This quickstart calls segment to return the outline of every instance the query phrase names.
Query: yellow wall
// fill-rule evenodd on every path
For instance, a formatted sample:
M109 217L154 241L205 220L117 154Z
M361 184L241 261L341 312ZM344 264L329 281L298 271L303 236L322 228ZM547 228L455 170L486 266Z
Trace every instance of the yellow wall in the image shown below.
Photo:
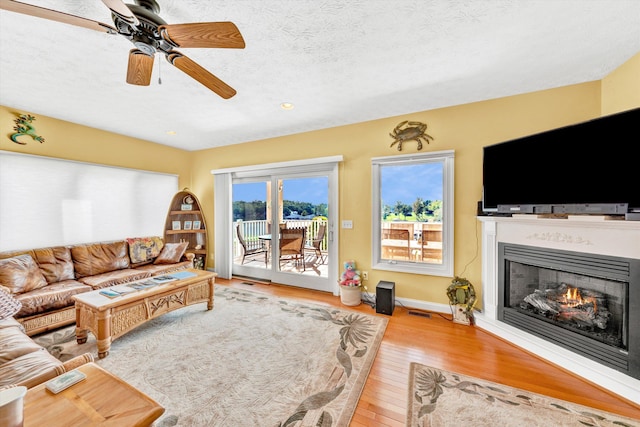
M607 115L636 108L640 105L640 53L638 53L624 64L605 77L602 81L602 115Z
M515 138L595 118L603 114L640 107L639 83L640 54L601 81L593 82L459 106L415 113L357 124L195 152L189 152L49 118L36 114L35 129L47 139L44 145L31 141L23 147L8 140L16 114L28 112L0 106L0 149L82 161L179 174L181 187L188 187L200 198L209 228L209 240L213 242L213 169L337 155L343 155L344 161L340 168L340 219L353 219L354 229L340 230L339 260L355 259L360 270L368 270L370 289L380 280L396 281L396 295L400 297L447 304L445 291L452 278L375 271L371 269L371 158L418 152L415 143L404 144L402 153L389 146L392 141L388 134L400 121L413 120L428 123L428 133L435 138L422 152L455 149L455 238L454 273L470 279L481 299L480 227L476 218L476 206L481 197L482 177L482 147ZM214 266L212 257L207 267Z
M191 184L189 170L191 153L182 150L153 143L146 141L88 127L9 107L0 106L0 150L108 165L175 174L180 175L179 184L181 189ZM18 141L27 143L24 145L16 144L9 137L14 133L15 119L21 114L31 114L37 118L33 123L38 135L45 138L45 143L39 143L26 136L19 137Z
M417 152L416 144L411 142L404 144L402 153L390 147L391 139L388 133L400 122L407 119L428 123L428 132L435 140L424 146L421 152L455 149L455 274L461 274L467 265L463 275L476 285L477 294L481 294L480 228L476 216L477 201L481 198L482 174L482 147L491 144L563 126L597 117L600 111L600 85L596 82L460 106L410 114L373 121L236 145L199 151L194 154L192 171L195 191L208 213L213 211L213 178L210 173L211 169L329 156L340 154L345 158L340 170L340 209L338 223L343 219L353 219L354 229L340 229L339 260L355 259L360 270L368 270L370 290L382 279L396 282L396 296L440 303L448 303L445 291L452 278L386 272L371 270L371 158ZM213 216L208 214L207 223L213 225Z

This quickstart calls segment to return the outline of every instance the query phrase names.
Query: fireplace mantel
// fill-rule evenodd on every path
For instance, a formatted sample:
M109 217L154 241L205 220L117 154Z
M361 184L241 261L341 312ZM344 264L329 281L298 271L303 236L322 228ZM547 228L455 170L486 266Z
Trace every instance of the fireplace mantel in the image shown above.
M534 215L519 215L512 217L477 217L482 223L482 281L483 287L482 295L483 303L482 310L474 314L477 326L494 334L598 385L640 405L640 381L561 347L504 323L498 320L498 243L500 242L571 251L640 259L640 221L607 220L593 217L545 218Z

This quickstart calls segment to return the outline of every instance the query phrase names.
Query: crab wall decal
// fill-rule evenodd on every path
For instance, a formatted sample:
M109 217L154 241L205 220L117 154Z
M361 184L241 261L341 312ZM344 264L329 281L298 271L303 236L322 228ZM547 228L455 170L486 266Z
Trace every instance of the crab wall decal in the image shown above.
M422 150L422 139L429 145L429 140L434 138L424 132L427 130L427 124L415 121L403 121L394 128L393 132L389 134L395 141L389 146L392 147L397 143L397 147L398 151L401 151L403 142L413 140L417 141L418 144L417 149Z

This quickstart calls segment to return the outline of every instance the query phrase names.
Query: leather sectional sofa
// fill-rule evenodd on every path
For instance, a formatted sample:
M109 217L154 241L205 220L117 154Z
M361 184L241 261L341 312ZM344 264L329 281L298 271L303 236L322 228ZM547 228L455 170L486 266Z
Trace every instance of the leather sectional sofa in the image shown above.
M92 353L86 353L63 362L59 360L27 336L22 325L12 317L0 318L0 389L11 386L24 386L30 388L84 364L94 360Z
M160 237L143 237L107 242L102 242L24 250L0 252L0 289L8 293L22 304L22 309L13 317L22 325L29 336L76 322L73 296L77 294L170 272L193 267L194 254L186 253L187 243L164 243Z

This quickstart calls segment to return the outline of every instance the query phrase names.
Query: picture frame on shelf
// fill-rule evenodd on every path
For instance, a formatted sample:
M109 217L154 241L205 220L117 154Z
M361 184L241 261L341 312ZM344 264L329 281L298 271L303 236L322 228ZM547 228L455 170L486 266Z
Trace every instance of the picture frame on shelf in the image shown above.
M184 221L184 230L191 230L192 228L192 221L190 220L186 221Z
M172 230L181 230L181 222L179 221L172 221Z
M193 223L193 229L195 230L199 230L201 227L201 221L197 220L194 220Z
M204 258L202 257L197 257L199 256L195 257L193 262L194 264L194 268L197 269L204 270Z
M184 211L188 211L192 210L192 204L181 204L181 210Z

